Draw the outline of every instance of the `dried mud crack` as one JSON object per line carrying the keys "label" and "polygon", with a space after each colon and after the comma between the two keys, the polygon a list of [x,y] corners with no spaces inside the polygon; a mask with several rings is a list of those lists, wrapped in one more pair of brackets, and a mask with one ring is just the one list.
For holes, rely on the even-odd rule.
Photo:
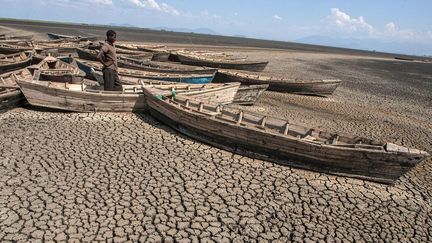
{"label": "dried mud crack", "polygon": [[70,241],[74,240],[91,241],[143,241],[218,242],[269,241],[283,242],[290,241],[430,241],[432,227],[430,198],[403,183],[392,186],[387,186],[300,170],[239,156],[196,142],[173,131],[145,114],[112,113],[90,114],[65,113],[19,108],[0,114],[0,130],[2,137],[0,144],[1,161],[0,166],[0,241]]}

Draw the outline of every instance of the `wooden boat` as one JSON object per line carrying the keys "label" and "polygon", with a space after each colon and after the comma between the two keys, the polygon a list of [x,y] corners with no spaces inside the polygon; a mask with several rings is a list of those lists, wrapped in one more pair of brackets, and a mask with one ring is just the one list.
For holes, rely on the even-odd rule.
{"label": "wooden boat", "polygon": [[18,36],[12,35],[0,34],[0,40],[18,40],[16,39],[23,40],[31,40],[33,37],[33,35],[24,35]]}
{"label": "wooden boat", "polygon": [[31,41],[23,39],[13,39],[9,40],[0,40],[0,44],[16,45],[19,46],[28,46],[28,43],[31,42]]}
{"label": "wooden boat", "polygon": [[[93,50],[81,48],[76,48],[76,52],[77,52],[79,58],[81,59],[93,61],[98,61],[97,58],[97,56],[99,52],[99,50]],[[129,54],[125,54],[124,50],[122,53],[117,52],[118,56],[116,57],[121,58],[121,57],[128,58],[133,58],[146,59],[148,60],[152,58],[152,54],[150,53],[133,52],[129,52]]]}
{"label": "wooden boat", "polygon": [[137,45],[137,49],[141,51],[148,52],[158,52],[162,51],[167,47],[163,45]]}
{"label": "wooden boat", "polygon": [[31,77],[31,74],[26,68],[19,70],[6,73],[0,75],[0,111],[3,111],[9,108],[15,107],[20,105],[25,102],[25,98],[20,90],[18,85],[16,81],[18,77],[25,78]]}
{"label": "wooden boat", "polygon": [[[166,81],[188,83],[195,84],[199,84],[210,83],[213,79],[213,75],[203,74],[204,75],[198,74],[189,74],[167,73],[160,73],[144,71],[127,69],[123,68],[118,68],[118,75],[138,79],[147,79],[162,80]],[[77,63],[78,67],[86,73],[87,77],[92,76],[92,69],[97,71],[101,71],[103,67],[101,63],[97,62],[84,60],[80,59],[75,59],[76,63]]]}
{"label": "wooden boat", "polygon": [[213,84],[206,87],[202,85],[190,85],[178,84],[169,86],[165,85],[160,89],[154,85],[145,86],[144,84],[138,85],[124,85],[121,91],[106,91],[100,90],[100,87],[74,84],[43,81],[37,79],[37,72],[33,77],[29,79],[22,78],[17,80],[17,82],[25,96],[31,105],[36,106],[72,111],[85,112],[107,111],[109,112],[132,111],[142,111],[147,109],[146,98],[142,90],[144,86],[149,89],[153,89],[158,96],[163,97],[175,94],[181,94],[193,99],[211,101],[221,103],[230,103],[234,98],[236,90],[240,84],[225,84],[227,85]]}
{"label": "wooden boat", "polygon": [[224,105],[233,103],[234,100],[239,87],[240,87],[240,83],[213,84],[183,84],[179,83],[169,84],[150,84],[153,80],[140,80],[141,85],[148,88],[151,87],[155,89],[154,91],[156,95],[160,98],[181,95],[185,97],[203,102]]}
{"label": "wooden boat", "polygon": [[178,59],[182,63],[188,65],[200,66],[204,66],[218,68],[234,69],[241,70],[255,71],[259,72],[264,70],[268,63],[269,62],[258,62],[242,60],[235,60],[223,59],[217,58],[219,59],[213,59],[201,56],[197,56],[189,55],[182,53],[177,52],[176,55]]}
{"label": "wooden boat", "polygon": [[392,183],[429,155],[427,152],[404,147],[390,143],[378,142],[370,139],[327,132],[290,123],[284,120],[247,112],[226,106],[211,105],[195,101],[179,95],[175,97],[155,97],[151,90],[145,90],[147,101],[151,114],[174,129],[198,140],[220,148],[251,157],[270,161],[295,167],[326,173],[363,179],[384,183]]}
{"label": "wooden boat", "polygon": [[45,53],[41,54],[34,54],[32,55],[33,59],[33,64],[38,64],[42,61],[47,57],[49,56],[53,56],[58,59],[69,64],[70,64],[73,62],[74,58],[70,55],[53,55],[50,53]]}
{"label": "wooden boat", "polygon": [[163,45],[150,45],[134,44],[120,43],[116,42],[115,46],[118,48],[122,49],[129,50],[137,51],[141,49],[144,49],[145,52],[150,52],[152,51],[148,51],[147,48],[152,49],[150,50],[164,48],[166,47]]}
{"label": "wooden boat", "polygon": [[233,103],[241,105],[254,105],[257,100],[268,87],[268,84],[264,84],[260,85],[242,85],[240,86],[234,99]]}
{"label": "wooden boat", "polygon": [[51,42],[53,43],[45,42],[38,42],[34,44],[37,45],[37,48],[43,50],[47,50],[54,49],[58,51],[56,52],[63,53],[67,53],[74,52],[78,48],[86,48],[89,46],[89,42],[74,42],[64,41],[63,39],[59,39],[62,41],[58,42]]}
{"label": "wooden boat", "polygon": [[192,74],[204,74],[215,75],[217,69],[212,68],[200,67],[195,67],[191,66],[172,63],[168,63],[152,61],[145,61],[119,56],[117,59],[119,67],[146,71],[164,73],[169,73]]}
{"label": "wooden boat", "polygon": [[268,77],[256,74],[243,72],[239,72],[224,70],[219,70],[215,77],[215,82],[239,82],[243,84],[269,84],[268,90],[273,91],[288,93],[311,95],[326,96],[331,95],[340,84],[341,80],[337,79],[319,80],[304,80],[292,79],[280,78]]}
{"label": "wooden boat", "polygon": [[53,40],[60,39],[77,39],[83,41],[96,41],[97,39],[97,37],[87,36],[75,36],[67,35],[52,33],[47,33],[48,37]]}
{"label": "wooden boat", "polygon": [[81,83],[86,75],[85,73],[76,66],[69,64],[58,59],[50,56],[48,56],[38,64],[34,66],[30,67],[29,66],[30,70],[40,70],[40,79],[43,80],[59,82],[76,83]]}
{"label": "wooden boat", "polygon": [[160,52],[154,52],[151,60],[153,61],[164,62],[168,62],[171,60],[169,59],[171,54],[169,53],[171,52],[166,51],[162,51]]}
{"label": "wooden boat", "polygon": [[96,50],[91,50],[87,49],[77,48],[76,51],[78,55],[79,58],[81,59],[93,61],[98,61],[97,59],[98,51]]}
{"label": "wooden boat", "polygon": [[9,44],[6,44],[2,43],[4,44],[0,44],[0,54],[11,54],[23,52],[27,51],[31,51],[35,48],[32,46],[25,46]]}
{"label": "wooden boat", "polygon": [[0,74],[3,73],[19,69],[26,67],[30,65],[32,61],[32,53],[28,52],[21,52],[21,53],[5,55],[0,55]]}

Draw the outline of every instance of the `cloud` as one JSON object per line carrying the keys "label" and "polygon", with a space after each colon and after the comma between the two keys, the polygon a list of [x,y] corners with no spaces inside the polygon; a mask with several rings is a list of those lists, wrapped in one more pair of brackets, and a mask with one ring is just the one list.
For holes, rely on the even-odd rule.
{"label": "cloud", "polygon": [[386,23],[385,30],[383,34],[383,35],[387,37],[395,38],[407,40],[422,40],[426,41],[427,39],[431,39],[427,32],[423,35],[420,33],[416,33],[415,31],[406,29],[402,30],[399,29],[397,25],[393,22]]}
{"label": "cloud", "polygon": [[341,32],[345,34],[349,34],[351,36],[360,37],[364,38],[365,37],[385,40],[395,42],[407,42],[426,43],[432,41],[432,33],[430,30],[428,31],[421,32],[410,29],[401,29],[393,22],[389,22],[385,25],[383,29],[375,27],[366,21],[364,17],[352,18],[351,16],[337,8],[330,8],[331,14],[328,18],[330,22],[329,26],[327,26],[327,30],[334,32]]}
{"label": "cloud", "polygon": [[165,3],[160,3],[160,4],[154,0],[129,0],[130,2],[136,6],[147,9],[155,11],[157,11],[169,14],[175,16],[179,16],[180,14],[180,12],[178,10],[171,6]]}
{"label": "cloud", "polygon": [[337,8],[332,8],[331,10],[331,14],[329,17],[332,22],[336,27],[336,28],[345,32],[351,33],[361,31],[365,32],[371,35],[374,33],[375,29],[371,24],[367,23],[365,19],[361,16],[357,18],[352,18],[351,16]]}
{"label": "cloud", "polygon": [[113,4],[112,0],[86,0],[86,2],[99,4],[106,5],[111,5]]}
{"label": "cloud", "polygon": [[274,15],[273,18],[278,20],[282,20],[282,18],[280,16],[276,15]]}

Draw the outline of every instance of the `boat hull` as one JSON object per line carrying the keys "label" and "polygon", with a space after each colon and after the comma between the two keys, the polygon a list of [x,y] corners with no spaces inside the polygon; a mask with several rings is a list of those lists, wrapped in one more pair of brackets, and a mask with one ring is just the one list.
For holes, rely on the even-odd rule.
{"label": "boat hull", "polygon": [[205,60],[196,58],[193,58],[179,54],[176,54],[177,57],[179,61],[183,64],[197,66],[203,66],[217,68],[233,69],[240,70],[245,70],[259,72],[263,71],[266,67],[268,63],[269,62],[245,62],[229,63],[210,61]]}
{"label": "boat hull", "polygon": [[[120,77],[123,76],[136,79],[148,79],[164,81],[173,82],[177,82],[195,84],[205,84],[213,82],[214,75],[193,75],[189,76],[186,74],[178,74],[174,73],[169,75],[162,75],[160,76],[153,73],[148,72],[148,73],[143,72],[142,75],[138,74],[126,73],[119,71],[118,74]],[[92,68],[84,63],[77,61],[77,64],[80,69],[86,73],[86,77],[93,80],[100,81],[100,79],[96,78],[93,73]],[[101,71],[100,69],[95,71]]]}
{"label": "boat hull", "polygon": [[327,96],[332,95],[341,82],[340,80],[334,80],[319,82],[292,82],[276,80],[271,80],[265,81],[257,79],[249,78],[240,76],[232,75],[228,73],[218,71],[214,78],[214,82],[238,82],[247,85],[269,84],[268,90],[273,91],[285,93],[289,93],[306,95]]}
{"label": "boat hull", "polygon": [[17,89],[18,90],[13,90],[8,92],[0,93],[0,112],[15,107],[19,106],[25,102],[25,98],[21,91]]}
{"label": "boat hull", "polygon": [[24,68],[30,65],[31,65],[32,59],[30,56],[28,59],[17,63],[8,64],[6,65],[1,65],[0,63],[0,74],[2,74],[8,72],[13,71]]}
{"label": "boat hull", "polygon": [[152,57],[152,61],[167,62],[169,61],[170,53],[168,52],[155,52]]}
{"label": "boat hull", "polygon": [[241,105],[254,105],[255,103],[262,94],[268,87],[267,83],[262,85],[244,85],[240,86],[234,99],[233,103]]}
{"label": "boat hull", "polygon": [[33,83],[19,80],[17,82],[29,103],[34,106],[79,112],[120,112],[145,111],[147,108],[146,102],[144,94],[121,94],[121,92],[83,92],[61,89],[51,88]]}
{"label": "boat hull", "polygon": [[41,73],[40,75],[40,79],[42,80],[58,82],[67,83],[79,84],[80,83],[84,80],[84,76],[74,75],[70,74],[58,75],[47,74]]}
{"label": "boat hull", "polygon": [[314,171],[368,180],[382,183],[391,184],[415,165],[417,160],[422,160],[411,154],[389,153],[377,151],[373,152],[361,149],[348,151],[330,147],[322,144],[318,145],[301,141],[301,139],[284,139],[272,133],[265,133],[265,131],[258,131],[244,127],[217,121],[207,116],[191,114],[157,99],[148,99],[150,113],[155,117],[179,132],[210,145],[236,153],[281,164]]}

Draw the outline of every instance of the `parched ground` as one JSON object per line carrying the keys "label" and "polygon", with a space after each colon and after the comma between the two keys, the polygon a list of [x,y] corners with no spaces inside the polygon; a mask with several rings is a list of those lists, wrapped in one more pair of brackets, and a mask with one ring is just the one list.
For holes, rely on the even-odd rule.
{"label": "parched ground", "polygon": [[[354,179],[332,176],[288,167],[240,156],[208,146],[177,133],[146,114],[120,113],[79,114],[24,107],[0,113],[0,241],[125,241],[244,242],[267,241],[282,242],[299,241],[432,242],[432,159],[427,159],[391,186]],[[243,108],[288,119],[293,122],[340,132],[354,134],[425,150],[432,154],[432,63],[410,62],[375,57],[290,51],[241,49],[229,50],[256,60],[271,60],[264,74],[298,78],[341,78],[344,82],[331,97],[327,98],[265,92],[255,106]]]}

